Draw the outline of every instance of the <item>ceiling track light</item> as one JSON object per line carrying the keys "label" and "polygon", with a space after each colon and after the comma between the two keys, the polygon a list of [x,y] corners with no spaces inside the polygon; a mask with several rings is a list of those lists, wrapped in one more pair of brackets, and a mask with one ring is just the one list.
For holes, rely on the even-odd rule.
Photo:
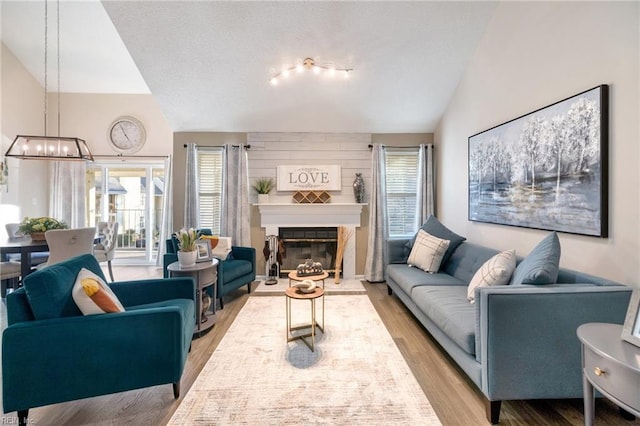
{"label": "ceiling track light", "polygon": [[280,80],[290,77],[293,72],[300,73],[306,71],[310,71],[317,75],[322,73],[327,75],[330,77],[334,77],[341,74],[344,79],[349,78],[349,74],[353,72],[353,68],[340,68],[330,64],[320,65],[315,63],[314,59],[310,58],[305,58],[302,62],[290,67],[284,68],[279,72],[272,76],[269,83],[274,86],[278,85]]}

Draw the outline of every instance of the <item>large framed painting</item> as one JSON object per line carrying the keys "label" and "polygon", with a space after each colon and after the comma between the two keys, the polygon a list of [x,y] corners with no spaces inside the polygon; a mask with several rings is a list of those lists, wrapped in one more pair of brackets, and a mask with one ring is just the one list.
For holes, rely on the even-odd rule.
{"label": "large framed painting", "polygon": [[602,237],[608,237],[608,85],[601,85],[468,137],[468,219],[474,221]]}

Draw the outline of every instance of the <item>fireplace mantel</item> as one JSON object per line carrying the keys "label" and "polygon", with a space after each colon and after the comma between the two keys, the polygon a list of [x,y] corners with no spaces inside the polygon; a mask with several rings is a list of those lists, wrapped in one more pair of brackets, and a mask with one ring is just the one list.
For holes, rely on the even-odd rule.
{"label": "fireplace mantel", "polygon": [[284,227],[334,227],[345,226],[352,234],[345,247],[343,266],[343,279],[355,279],[356,248],[355,243],[355,228],[361,226],[361,214],[364,203],[338,203],[316,204],[272,203],[266,204],[257,204],[261,218],[261,226],[265,228],[267,236],[272,235],[279,235],[279,228]]}

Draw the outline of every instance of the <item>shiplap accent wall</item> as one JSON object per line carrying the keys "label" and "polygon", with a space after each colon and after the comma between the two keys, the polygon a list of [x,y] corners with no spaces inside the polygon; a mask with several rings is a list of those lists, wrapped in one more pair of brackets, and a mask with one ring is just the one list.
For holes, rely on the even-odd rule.
{"label": "shiplap accent wall", "polygon": [[[258,178],[271,177],[276,181],[276,168],[280,165],[299,165],[330,164],[341,165],[342,191],[328,191],[331,195],[331,201],[337,203],[352,203],[356,201],[353,192],[353,182],[357,173],[361,173],[365,181],[365,198],[364,202],[368,202],[371,185],[371,151],[368,146],[372,141],[372,134],[354,133],[247,133],[247,143],[252,146],[248,153],[248,169],[249,179],[251,186]],[[270,202],[291,202],[293,191],[274,191],[270,195]],[[253,204],[257,202],[256,191],[250,190],[250,199]]]}

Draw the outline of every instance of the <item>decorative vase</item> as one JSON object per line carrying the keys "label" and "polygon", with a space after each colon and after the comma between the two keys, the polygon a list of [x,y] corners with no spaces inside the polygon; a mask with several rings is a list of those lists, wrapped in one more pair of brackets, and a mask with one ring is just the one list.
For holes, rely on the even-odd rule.
{"label": "decorative vase", "polygon": [[178,251],[177,256],[178,254],[178,260],[181,267],[190,267],[195,265],[197,252],[195,251],[187,251],[189,252],[182,251]]}
{"label": "decorative vase", "polygon": [[30,234],[32,241],[44,241],[46,240],[45,233],[46,232],[34,232]]}
{"label": "decorative vase", "polygon": [[267,204],[269,201],[269,194],[258,194],[258,203],[261,204]]}
{"label": "decorative vase", "polygon": [[356,173],[356,177],[353,183],[354,196],[355,196],[356,203],[362,203],[364,199],[365,189],[365,184],[361,173]]}
{"label": "decorative vase", "polygon": [[208,320],[207,313],[212,304],[212,300],[211,296],[207,293],[203,292],[202,296],[201,315],[201,323],[203,323],[207,321]]}

